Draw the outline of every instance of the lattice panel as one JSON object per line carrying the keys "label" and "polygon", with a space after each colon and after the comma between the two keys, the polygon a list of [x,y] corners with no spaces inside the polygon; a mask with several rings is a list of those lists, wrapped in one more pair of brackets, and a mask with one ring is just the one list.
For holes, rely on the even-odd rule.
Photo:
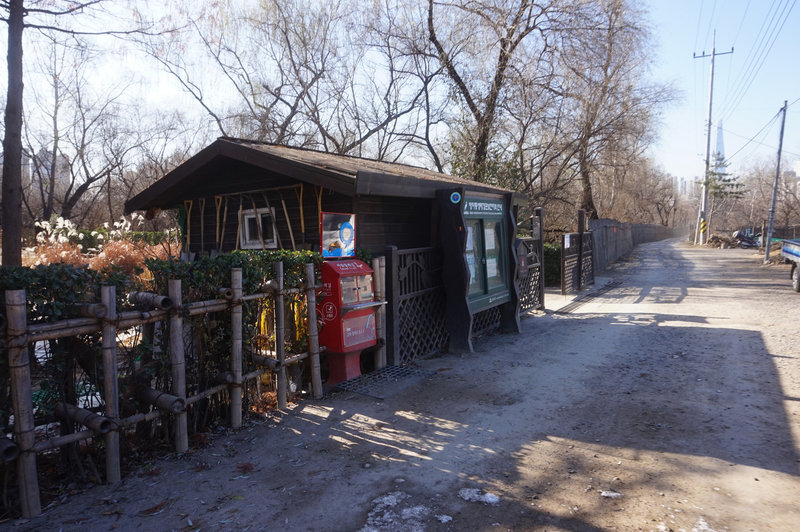
{"label": "lattice panel", "polygon": [[542,304],[540,287],[541,267],[537,265],[527,269],[524,276],[520,278],[520,303],[522,312],[541,308]]}
{"label": "lattice panel", "polygon": [[500,328],[501,311],[499,305],[476,313],[473,317],[472,333],[473,337],[488,333],[496,330]]}
{"label": "lattice panel", "polygon": [[398,278],[401,297],[429,288],[439,285],[441,274],[441,255],[433,248],[412,249],[398,252]]}
{"label": "lattice panel", "polygon": [[532,239],[523,239],[525,258],[524,263],[526,265],[519,275],[520,304],[522,312],[542,308],[542,285],[540,281],[542,273],[541,260],[538,253],[539,245],[539,241]]}
{"label": "lattice panel", "polygon": [[577,268],[577,255],[573,255],[562,260],[563,278],[562,293],[570,293],[580,289]]}
{"label": "lattice panel", "polygon": [[445,324],[445,304],[444,291],[440,288],[414,297],[402,299],[399,304],[399,341],[401,364],[406,364],[416,359],[430,355],[440,351],[445,348],[449,339]]}
{"label": "lattice panel", "polygon": [[580,284],[582,288],[590,284],[594,284],[593,265],[593,255],[590,250],[588,254],[583,256],[582,259],[581,280]]}
{"label": "lattice panel", "polygon": [[594,283],[593,266],[593,244],[594,240],[591,232],[586,232],[583,236],[581,280],[580,279],[581,288]]}

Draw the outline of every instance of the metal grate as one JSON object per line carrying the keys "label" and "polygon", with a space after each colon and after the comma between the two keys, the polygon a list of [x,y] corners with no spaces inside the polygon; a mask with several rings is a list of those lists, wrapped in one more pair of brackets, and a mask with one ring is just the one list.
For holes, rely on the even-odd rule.
{"label": "metal grate", "polygon": [[[562,255],[561,259],[562,279],[562,294],[572,293],[580,290],[585,286],[594,282],[593,267],[593,238],[592,231],[581,233],[574,233],[562,235]],[[581,245],[566,246],[567,241],[582,241]]]}
{"label": "metal grate", "polygon": [[583,296],[580,296],[570,303],[555,311],[556,314],[566,314],[575,310],[581,306],[589,302],[593,299],[608,292],[613,289],[620,286],[623,283],[620,281],[612,281],[600,288]]}
{"label": "metal grate", "polygon": [[336,390],[356,393],[382,400],[396,392],[399,387],[434,375],[434,371],[390,365],[336,385]]}

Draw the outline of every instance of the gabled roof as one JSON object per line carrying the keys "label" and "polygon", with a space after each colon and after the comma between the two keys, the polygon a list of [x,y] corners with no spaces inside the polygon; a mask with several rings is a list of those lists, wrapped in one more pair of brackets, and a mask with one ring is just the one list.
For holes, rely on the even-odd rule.
{"label": "gabled roof", "polygon": [[240,190],[250,190],[294,183],[298,181],[323,187],[349,196],[362,195],[433,198],[437,189],[462,187],[470,191],[493,193],[507,193],[512,191],[404,164],[391,163],[246,140],[221,137],[127,202],[125,206],[125,213],[152,208],[170,208],[187,199]]}

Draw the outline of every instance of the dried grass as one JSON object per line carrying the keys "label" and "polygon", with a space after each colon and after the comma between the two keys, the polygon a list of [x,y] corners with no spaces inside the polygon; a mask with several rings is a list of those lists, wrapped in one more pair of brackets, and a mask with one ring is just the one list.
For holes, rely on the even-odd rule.
{"label": "dried grass", "polygon": [[123,239],[107,242],[99,253],[86,254],[78,245],[70,243],[54,243],[50,242],[39,244],[24,265],[31,266],[63,263],[75,266],[87,266],[91,269],[98,271],[114,266],[119,268],[125,273],[132,276],[136,273],[136,269],[143,266],[145,259],[149,258],[168,259],[176,247],[162,244],[151,245]]}

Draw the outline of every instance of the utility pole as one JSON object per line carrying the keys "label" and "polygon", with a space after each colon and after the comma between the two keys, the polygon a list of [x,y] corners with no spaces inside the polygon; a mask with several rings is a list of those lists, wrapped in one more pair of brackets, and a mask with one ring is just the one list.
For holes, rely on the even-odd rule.
{"label": "utility pole", "polygon": [[720,55],[733,54],[733,46],[729,52],[716,53],[715,48],[715,30],[712,41],[712,50],[710,55],[706,55],[704,51],[702,55],[693,54],[694,59],[710,57],[710,75],[709,98],[707,122],[707,136],[704,177],[702,183],[702,193],[701,202],[698,214],[694,244],[706,244],[708,233],[707,204],[708,198],[708,189],[710,170],[710,156],[712,116],[714,78],[715,56]]}
{"label": "utility pole", "polygon": [[[769,263],[770,257],[771,242],[774,226],[774,221],[776,205],[777,191],[779,182],[782,148],[787,107],[787,102],[785,99],[782,111],[782,119],[779,137],[779,144],[778,148],[776,172],[774,182],[768,228],[766,238],[765,263]],[[762,234],[762,241],[764,237]]]}

